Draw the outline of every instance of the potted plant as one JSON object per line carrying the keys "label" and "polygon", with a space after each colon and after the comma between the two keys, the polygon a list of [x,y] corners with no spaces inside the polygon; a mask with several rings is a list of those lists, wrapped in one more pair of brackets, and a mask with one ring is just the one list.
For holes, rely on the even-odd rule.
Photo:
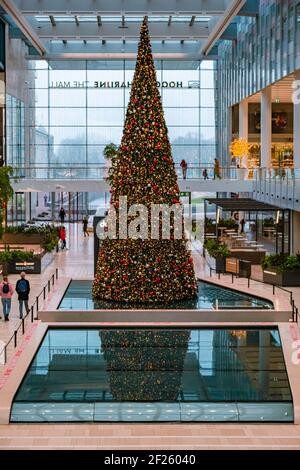
{"label": "potted plant", "polygon": [[210,256],[215,259],[215,268],[217,272],[225,272],[226,260],[227,257],[231,256],[230,250],[228,249],[226,245],[218,243],[216,240],[206,240],[204,244],[204,247],[207,251],[209,255]]}
{"label": "potted plant", "polygon": [[110,178],[110,175],[113,165],[118,153],[118,148],[114,143],[110,143],[105,146],[105,147],[103,151],[104,156],[106,160],[104,175],[104,179],[105,177],[109,182]]}
{"label": "potted plant", "polygon": [[263,271],[263,278],[264,282],[266,282],[282,286],[300,286],[300,254],[294,255],[282,254],[266,255],[261,264]]}

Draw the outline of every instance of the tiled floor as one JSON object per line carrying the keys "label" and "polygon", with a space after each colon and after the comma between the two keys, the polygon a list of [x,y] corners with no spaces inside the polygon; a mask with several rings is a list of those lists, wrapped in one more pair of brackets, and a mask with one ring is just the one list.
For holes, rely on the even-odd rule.
{"label": "tiled floor", "polygon": [[30,425],[16,425],[0,426],[0,449],[37,449],[85,449],[89,450],[100,449],[121,449],[125,450],[138,449],[150,450],[159,449],[173,450],[212,449],[226,450],[233,449],[258,449],[262,450],[273,449],[281,449],[300,450],[300,427],[293,425],[249,425],[245,424],[237,425],[227,424],[223,425],[219,424],[202,425],[194,424],[159,424],[155,425],[125,424],[84,424],[38,425],[32,424]]}
{"label": "tiled floor", "polygon": [[[138,449],[278,449],[300,449],[300,427],[296,425],[277,425],[271,424],[251,425],[243,424],[239,425],[229,424],[159,424],[155,425],[149,424],[62,424],[52,425],[45,424],[15,425],[0,425],[0,449]],[[34,299],[57,266],[61,277],[70,276],[78,279],[83,278],[87,279],[93,277],[93,237],[83,238],[81,226],[72,225],[68,227],[69,239],[69,250],[56,254],[55,259],[41,276],[28,276],[32,286],[31,299]],[[11,321],[7,323],[0,321],[0,340],[5,340],[12,334],[15,327],[19,322],[16,295],[13,301]],[[209,276],[209,271],[205,262],[200,254],[199,245],[193,244],[196,273],[200,276]],[[263,284],[254,284],[253,287],[258,295],[264,295],[267,291]],[[300,288],[294,288],[296,302],[300,307]],[[246,289],[244,280],[239,280],[236,285],[242,290]],[[229,277],[223,281],[229,286],[231,281]],[[16,282],[17,276],[10,276],[11,281]],[[56,296],[56,287],[50,297]],[[284,294],[277,292],[276,297]]]}

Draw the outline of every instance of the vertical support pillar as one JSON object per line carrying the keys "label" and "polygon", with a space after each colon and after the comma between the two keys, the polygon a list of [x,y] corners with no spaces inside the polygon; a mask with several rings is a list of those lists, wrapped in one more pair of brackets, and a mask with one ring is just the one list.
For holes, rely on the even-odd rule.
{"label": "vertical support pillar", "polygon": [[248,102],[246,98],[239,103],[239,137],[248,140]]}
{"label": "vertical support pillar", "polygon": [[272,166],[271,152],[272,138],[272,107],[271,86],[270,86],[261,91],[261,165],[259,165],[263,168],[271,168]]}
{"label": "vertical support pillar", "polygon": [[[239,104],[239,137],[248,141],[248,102],[245,98],[245,100],[242,100]],[[242,168],[247,167],[247,157],[245,156],[244,155],[240,163]],[[245,176],[243,175],[241,174],[241,176]]]}
{"label": "vertical support pillar", "polygon": [[[294,150],[294,168],[300,168],[300,102],[298,94],[295,94],[295,97],[293,105],[293,130]],[[300,80],[300,72],[299,70],[295,72],[295,80]]]}
{"label": "vertical support pillar", "polygon": [[25,195],[25,222],[28,222],[31,218],[31,201],[30,192],[25,192],[24,197]]}
{"label": "vertical support pillar", "polygon": [[55,210],[55,202],[56,194],[55,192],[51,192],[51,213],[52,221],[54,221],[56,217]]}

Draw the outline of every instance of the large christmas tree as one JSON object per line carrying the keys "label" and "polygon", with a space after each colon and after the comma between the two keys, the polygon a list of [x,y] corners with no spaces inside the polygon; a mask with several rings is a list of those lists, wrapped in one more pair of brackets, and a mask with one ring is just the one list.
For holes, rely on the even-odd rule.
{"label": "large christmas tree", "polygon": [[180,240],[174,234],[174,219],[171,218],[171,235],[169,239],[163,239],[161,225],[158,239],[151,239],[151,204],[163,204],[167,207],[180,204],[179,191],[160,95],[158,89],[149,36],[147,18],[145,18],[142,25],[136,66],[121,144],[117,155],[113,160],[112,171],[109,178],[111,186],[111,206],[118,214],[120,196],[127,196],[127,205],[142,204],[149,209],[148,227],[149,239],[105,239],[101,246],[93,288],[94,299],[103,299],[124,302],[133,302],[146,303],[150,302],[167,303],[171,301],[193,298],[196,294],[197,288],[191,254],[187,249],[184,231]]}

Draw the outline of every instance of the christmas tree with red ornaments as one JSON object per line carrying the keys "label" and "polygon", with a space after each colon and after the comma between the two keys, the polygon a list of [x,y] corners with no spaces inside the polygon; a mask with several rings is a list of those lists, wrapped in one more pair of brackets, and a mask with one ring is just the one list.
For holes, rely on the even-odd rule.
{"label": "christmas tree with red ornaments", "polygon": [[[169,207],[180,204],[179,188],[160,96],[158,88],[148,29],[147,19],[145,16],[141,29],[137,60],[121,143],[117,154],[113,160],[109,180],[111,188],[111,209],[115,210],[118,218],[119,198],[126,195],[128,208],[134,204],[143,204],[148,210],[148,238],[131,238],[119,239],[117,222],[117,239],[105,238],[101,245],[93,287],[93,299],[102,299],[120,302],[151,303],[165,303],[195,298],[197,291],[197,287],[191,255],[186,246],[187,241],[182,229],[182,238],[175,237],[174,218],[171,217],[170,239],[164,239],[161,227],[157,239],[151,238],[151,204],[162,204]],[[128,224],[135,218],[131,215],[128,219]]]}

